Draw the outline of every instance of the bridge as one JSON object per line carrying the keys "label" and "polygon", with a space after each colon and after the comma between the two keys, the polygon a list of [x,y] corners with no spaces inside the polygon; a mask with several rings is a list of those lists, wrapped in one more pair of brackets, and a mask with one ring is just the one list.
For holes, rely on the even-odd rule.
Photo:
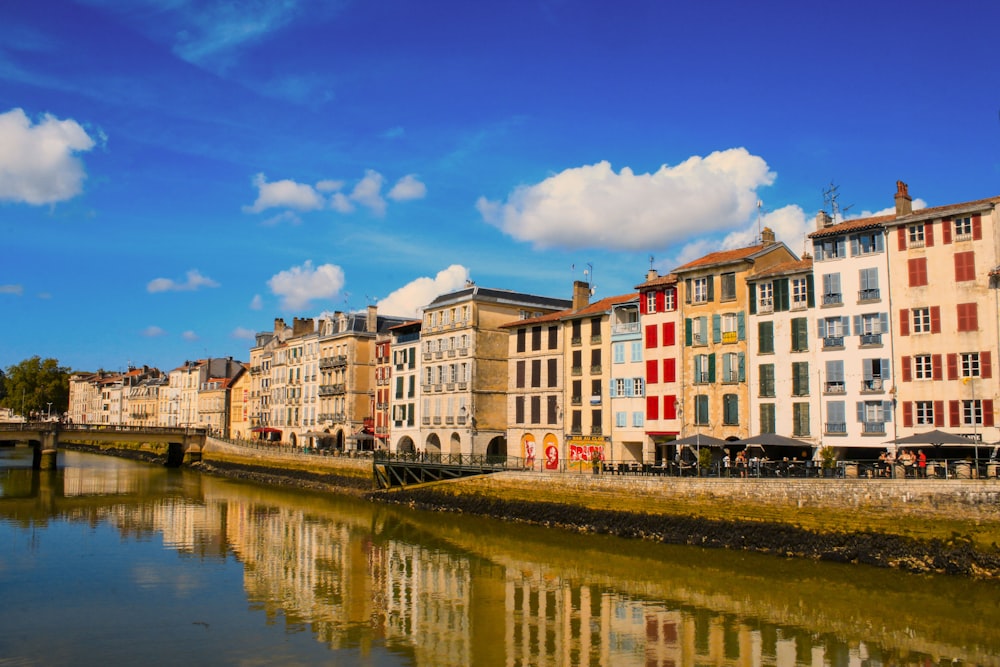
{"label": "bridge", "polygon": [[382,451],[375,451],[373,461],[373,474],[376,487],[380,489],[399,489],[410,486],[463,478],[508,470],[522,470],[524,464],[521,458],[502,455],[439,454],[433,453],[390,453]]}
{"label": "bridge", "polygon": [[117,425],[87,424],[64,424],[56,422],[25,422],[21,423],[0,423],[0,443],[26,443],[33,447],[33,468],[41,470],[55,469],[59,442],[91,444],[142,443],[167,445],[167,467],[175,467],[200,460],[206,441],[207,429],[179,427],[136,427]]}

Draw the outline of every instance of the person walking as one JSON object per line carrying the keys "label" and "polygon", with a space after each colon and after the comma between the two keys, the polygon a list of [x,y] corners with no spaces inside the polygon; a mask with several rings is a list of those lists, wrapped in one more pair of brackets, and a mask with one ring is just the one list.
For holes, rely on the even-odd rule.
{"label": "person walking", "polygon": [[926,456],[922,449],[920,449],[917,456],[918,468],[918,476],[921,478],[927,478],[927,461]]}

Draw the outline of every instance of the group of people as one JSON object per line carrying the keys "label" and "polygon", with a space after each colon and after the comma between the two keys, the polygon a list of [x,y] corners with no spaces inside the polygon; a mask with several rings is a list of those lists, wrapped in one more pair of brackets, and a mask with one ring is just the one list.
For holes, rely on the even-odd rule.
{"label": "group of people", "polygon": [[899,465],[903,466],[905,476],[913,476],[923,478],[927,478],[927,457],[922,449],[917,450],[916,455],[911,449],[903,449],[899,451],[898,455],[890,449],[880,454],[878,468],[882,477],[893,477],[892,466]]}

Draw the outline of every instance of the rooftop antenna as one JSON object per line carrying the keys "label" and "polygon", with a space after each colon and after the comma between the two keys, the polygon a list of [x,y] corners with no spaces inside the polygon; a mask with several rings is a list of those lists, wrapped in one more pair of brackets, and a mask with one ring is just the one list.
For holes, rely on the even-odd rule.
{"label": "rooftop antenna", "polygon": [[762,244],[762,207],[763,205],[762,200],[758,199],[756,203],[757,211],[757,242]]}
{"label": "rooftop antenna", "polygon": [[653,255],[649,255],[648,260],[649,260],[650,270],[651,272],[653,269],[654,261],[654,257]]}
{"label": "rooftop antenna", "polygon": [[839,203],[839,186],[837,186],[831,181],[830,187],[823,191],[824,203],[824,212],[828,213],[833,224],[836,224],[843,221],[843,214],[853,206],[853,204],[842,208]]}
{"label": "rooftop antenna", "polygon": [[593,296],[596,292],[596,286],[593,282],[593,264],[588,262],[587,265],[588,269],[584,270],[584,276],[590,285],[590,295]]}

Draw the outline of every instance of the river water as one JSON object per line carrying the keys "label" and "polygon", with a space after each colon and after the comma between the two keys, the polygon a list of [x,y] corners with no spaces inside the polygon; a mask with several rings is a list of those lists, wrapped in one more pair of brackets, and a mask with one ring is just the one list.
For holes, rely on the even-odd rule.
{"label": "river water", "polygon": [[606,665],[643,667],[693,665],[1000,665],[1000,584],[624,540],[381,505],[339,496],[257,485],[101,456],[61,451],[58,471],[31,471],[29,449],[0,449],[0,665],[412,665],[427,666]]}

